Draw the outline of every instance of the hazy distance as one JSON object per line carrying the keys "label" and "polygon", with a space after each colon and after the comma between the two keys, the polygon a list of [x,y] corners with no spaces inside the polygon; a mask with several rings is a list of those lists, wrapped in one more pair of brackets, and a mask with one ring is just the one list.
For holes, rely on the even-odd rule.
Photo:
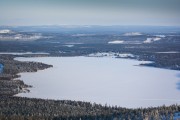
{"label": "hazy distance", "polygon": [[0,0],[0,25],[26,26],[33,25],[140,25],[161,26],[180,26],[180,0]]}

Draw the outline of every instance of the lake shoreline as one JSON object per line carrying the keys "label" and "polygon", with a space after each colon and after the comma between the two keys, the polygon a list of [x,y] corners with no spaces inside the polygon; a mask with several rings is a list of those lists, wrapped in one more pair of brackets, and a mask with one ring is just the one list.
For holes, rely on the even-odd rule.
{"label": "lake shoreline", "polygon": [[28,72],[38,72],[36,71],[46,69],[53,66],[45,64],[42,63],[28,62],[22,62],[14,60],[14,58],[17,56],[9,55],[0,55],[1,59],[0,58],[0,63],[4,66],[3,69],[2,73],[0,73],[0,81],[1,83],[0,96],[10,96],[23,92],[29,92],[28,87],[33,87],[31,86],[26,84],[21,80],[19,79],[20,77],[19,73]]}
{"label": "lake shoreline", "polygon": [[[0,104],[2,107],[0,111],[2,111],[0,115],[0,118],[12,118],[13,115],[15,117],[13,118],[18,118],[19,114],[21,117],[28,118],[42,119],[49,118],[54,119],[52,118],[66,119],[64,118],[79,119],[85,119],[85,120],[89,118],[93,119],[98,118],[105,119],[104,117],[109,118],[107,117],[116,118],[120,117],[126,119],[127,116],[121,116],[126,114],[128,114],[129,117],[133,119],[134,115],[129,113],[134,112],[139,112],[144,111],[142,115],[138,114],[137,115],[138,118],[145,118],[146,115],[158,111],[160,112],[160,115],[164,115],[165,118],[169,118],[172,117],[175,112],[179,111],[180,107],[179,105],[164,106],[156,107],[145,108],[133,109],[125,109],[127,108],[105,106],[99,105],[102,107],[93,107],[94,105],[93,103],[81,102],[77,101],[73,101],[63,100],[63,101],[61,105],[65,105],[65,109],[63,110],[62,111],[62,106],[58,106],[54,107],[55,103],[61,102],[62,100],[58,100],[40,99],[32,98],[16,97],[11,95],[13,94],[9,94],[5,96],[3,95],[2,94],[0,100],[1,98]],[[45,109],[47,110],[51,110],[52,108],[56,108],[61,109],[61,112],[62,113],[55,113],[51,111],[47,111],[43,114],[41,111],[45,108],[42,108],[41,104],[42,103],[43,103],[47,105]],[[70,112],[74,111],[74,112],[79,109],[83,111],[85,110],[83,109],[91,110],[87,112],[80,114],[81,113],[67,114],[66,108]],[[18,57],[17,56],[13,56],[9,55],[10,56],[5,56],[6,60],[14,61],[14,57]],[[25,114],[20,110],[24,109],[26,112],[25,108],[26,110],[28,104],[29,110],[31,109],[34,111],[29,111],[29,113]],[[21,76],[17,76],[17,72],[15,76],[15,74],[7,77],[7,78],[12,80],[13,79]],[[16,111],[17,115],[13,114],[15,113],[9,114],[10,113],[12,109]],[[39,108],[35,110],[32,108],[35,107],[34,105],[41,106],[41,107],[37,107]],[[78,107],[78,104],[86,104],[88,105],[80,106]],[[69,107],[76,107],[72,110],[70,110]],[[109,112],[105,111],[107,110],[112,110]],[[164,114],[168,111],[169,114]],[[33,71],[34,72],[38,71],[37,70],[37,69]],[[91,109],[88,107],[92,105]],[[95,112],[91,112],[92,109]],[[98,104],[94,106],[99,106]],[[33,57],[35,56],[31,56],[29,57]],[[6,67],[7,66],[3,67],[6,68]],[[2,81],[2,76],[1,79]],[[28,87],[30,86],[25,86]],[[7,97],[10,96],[12,97]],[[9,106],[8,108],[6,107]]]}
{"label": "lake shoreline", "polygon": [[[15,54],[9,53],[11,54],[5,54],[7,53],[0,54],[1,56],[5,56],[5,59],[7,56],[8,61],[12,61],[13,62],[15,61],[14,58],[19,57],[25,57],[29,58],[34,57],[82,57],[81,55],[71,55],[63,56],[65,55],[61,56],[57,55],[52,55],[48,53],[39,53],[41,54],[35,53],[36,54],[28,52],[27,53],[23,54],[25,53],[22,53],[18,54],[20,53]],[[10,74],[9,73],[5,74],[0,74],[0,80],[4,80],[3,79],[7,80],[11,80],[16,79],[20,77],[18,74],[26,72],[37,72],[39,70],[48,69],[46,68],[52,67],[54,67],[50,65],[48,66],[47,67],[44,63],[45,67],[44,65],[45,68],[35,68],[37,69],[31,68],[34,70],[28,70],[22,71],[17,73],[17,72],[14,71],[16,70],[12,70]],[[161,67],[156,64],[156,62],[151,61],[147,61],[151,63],[140,64],[136,66],[140,66],[150,67],[172,70],[178,70],[179,72],[179,69],[174,69],[161,66],[163,67]],[[138,59],[135,57],[130,56],[124,57],[117,56],[113,56],[112,58],[121,59],[129,59],[138,61],[142,61],[144,59]],[[33,87],[31,85],[27,85],[22,82],[21,87],[21,90],[23,89],[22,88],[25,88],[25,91],[21,91],[18,92],[28,92],[30,91],[26,88],[31,87],[29,88]],[[83,57],[100,57],[98,56],[94,56],[84,55]],[[1,61],[2,65],[5,64],[3,60]],[[19,93],[11,93],[11,95],[16,94],[17,94]],[[102,57],[108,57],[106,56],[99,56]],[[3,68],[4,69],[6,69],[4,65]],[[25,66],[21,66],[19,67],[23,67]],[[22,61],[17,61],[20,62]],[[15,91],[17,92],[17,90]]]}
{"label": "lake shoreline", "polygon": [[[63,56],[59,55],[52,55],[48,53],[34,53],[28,52],[26,53],[20,53],[12,54],[14,53],[6,54],[7,53],[0,54],[0,56],[4,56],[7,57],[8,61],[10,61],[14,62],[14,58],[19,57],[80,57],[83,55],[67,55]],[[0,74],[0,80],[5,79],[5,80],[8,79],[6,80],[16,79],[20,77],[18,74],[24,72],[37,72],[37,70],[41,70],[46,69],[53,66],[49,65],[51,66],[39,69],[37,68],[33,70],[27,70],[20,72],[17,73],[14,69],[13,71],[14,73],[13,73],[12,74],[12,70],[10,74],[9,73],[5,74]],[[150,61],[149,62],[151,63],[139,64],[138,66],[152,67],[157,68],[172,70],[178,70],[179,72],[179,69],[173,69],[169,67],[165,67],[157,65],[156,62]],[[130,59],[140,61],[144,60],[145,59],[140,59],[136,57],[128,56],[127,57],[113,56],[113,58],[120,59]],[[22,88],[33,87],[28,85],[27,85],[23,83],[22,82],[23,87],[21,86]],[[84,55],[84,57],[100,57],[98,56],[94,56]],[[2,66],[4,62],[2,59]],[[102,57],[108,57],[106,56],[99,56]],[[4,69],[6,69],[4,65],[3,68]],[[95,52],[94,54],[96,54]],[[19,60],[18,62],[20,62]],[[21,67],[23,67],[22,65]],[[21,92],[23,92],[22,90]]]}
{"label": "lake shoreline", "polygon": [[[61,92],[58,94],[62,94],[62,98],[54,97],[48,97],[49,93],[51,96],[55,95],[56,91],[51,92],[54,94],[50,94],[50,92],[46,92],[47,96],[43,96],[45,88],[47,88],[46,84],[52,86],[54,82],[55,86],[57,86],[52,88],[59,90],[58,86],[56,85],[60,84],[61,91],[65,91],[67,97],[70,92],[66,91],[66,88],[69,88],[76,89],[76,86],[75,88],[67,83],[66,82],[64,86],[65,87],[61,86],[62,83],[63,86],[63,80],[67,80],[68,77],[63,75],[67,75],[67,73],[62,73],[64,72],[60,70],[68,71],[72,74],[70,76],[76,75],[77,77],[79,73],[86,76],[86,77],[81,78],[77,78],[75,77],[77,84],[73,85],[83,84],[79,87],[83,89],[84,89],[83,85],[84,81],[86,83],[90,83],[87,85],[94,86],[93,91],[98,91],[99,95],[103,95],[104,93],[111,94],[109,90],[99,93],[100,91],[94,89],[100,84],[107,81],[112,80],[112,84],[108,82],[108,85],[112,86],[113,84],[113,87],[110,87],[110,90],[114,90],[112,88],[114,88],[118,89],[117,83],[121,85],[119,87],[125,83],[121,81],[122,80],[124,79],[130,82],[128,86],[128,82],[123,86],[127,86],[134,88],[133,92],[134,91],[136,91],[135,87],[130,84],[135,82],[131,78],[127,78],[127,76],[123,76],[126,78],[121,78],[121,77],[121,76],[118,76],[120,79],[120,81],[113,81],[113,79],[115,80],[116,79],[111,77],[116,76],[118,71],[115,71],[115,65],[118,69],[116,70],[121,70],[119,74],[120,75],[121,71],[122,73],[130,71],[134,71],[131,76],[133,75],[136,82],[137,80],[139,87],[143,87],[146,86],[144,82],[147,82],[151,87],[151,84],[157,86],[155,82],[151,82],[151,78],[153,80],[150,76],[156,76],[154,79],[155,79],[159,78],[161,82],[159,83],[158,81],[158,86],[161,86],[163,82],[167,83],[172,86],[168,86],[170,87],[176,87],[176,82],[178,78],[168,78],[168,76],[163,78],[156,73],[158,73],[163,76],[167,74],[173,73],[172,75],[176,73],[180,73],[177,71],[173,71],[166,69],[158,69],[153,67],[139,66],[140,63],[150,63],[147,61],[139,61],[132,59],[117,59],[109,57],[94,57],[78,56],[74,57],[53,57],[41,58],[37,57],[33,58],[20,58],[16,60],[42,62],[48,64],[52,64],[54,67],[51,69],[44,70],[36,73],[24,73],[20,75],[25,76],[21,79],[25,79],[25,83],[27,83],[34,86],[34,88],[29,88],[31,89],[33,93],[23,94],[19,95],[25,96],[24,97],[28,96],[32,98],[35,98],[31,95],[36,92],[35,96],[37,98],[59,99],[59,100],[63,99],[72,100],[81,100],[88,101],[105,104],[106,102],[110,105],[114,105],[123,106],[116,103],[117,104],[111,104],[112,100],[101,102],[97,100],[86,99],[80,98],[78,99],[63,97],[64,94]],[[140,99],[135,97],[135,102],[142,99],[144,103],[147,102],[158,100],[160,104],[168,101],[178,101],[173,97],[168,97],[167,93],[167,98],[149,97],[141,98],[139,95]],[[139,79],[142,79],[140,75],[137,79],[138,74],[134,76],[133,74],[135,73],[136,69],[141,71],[141,69],[146,71],[146,68],[150,73],[150,75],[148,79],[145,76],[144,81],[139,81]],[[50,76],[55,76],[50,73],[58,74],[61,76],[60,79],[56,80],[52,77],[52,78],[46,77],[40,77],[36,75],[38,75],[45,76],[43,75],[49,74]],[[96,75],[95,75],[91,73],[95,70],[100,71],[100,66],[103,70],[107,71],[105,73]],[[93,80],[98,81],[97,86],[92,84],[91,85],[91,80],[86,79],[91,78],[93,82]],[[109,62],[110,66],[113,66],[109,68],[105,67],[106,62]],[[74,69],[73,68],[81,68],[81,65],[83,65],[83,71]],[[114,72],[115,73],[110,73],[114,75],[112,76],[107,76],[109,73],[109,70]],[[142,74],[148,77],[149,73],[145,73],[142,71],[139,73],[144,73]],[[34,80],[28,79],[32,77],[30,76],[35,76],[32,78],[41,78],[36,80]],[[105,74],[109,79],[102,78],[103,74]],[[126,67],[125,63],[123,63],[127,61],[130,67]],[[58,61],[61,63],[59,67],[56,65]],[[99,88],[101,89],[105,89],[103,86],[107,86],[105,84]],[[91,76],[97,76],[95,77],[100,78],[100,81],[94,77]],[[70,64],[74,61],[77,65]],[[122,70],[118,68],[121,68],[121,66],[126,69]],[[95,68],[92,66],[97,66],[98,64],[99,68]],[[146,89],[148,88],[150,92],[151,88],[147,86]],[[43,86],[43,90],[41,90],[41,83]],[[97,63],[95,65],[93,61],[94,61],[98,62]],[[156,71],[158,72],[152,72],[152,75],[151,75],[151,71]],[[61,84],[59,83],[57,81],[61,80]],[[120,101],[124,99],[127,99],[122,96],[123,97]],[[53,62],[55,59],[56,63],[54,64]],[[164,94],[162,93],[156,92],[158,93],[156,94]],[[116,96],[111,96],[113,97],[108,97],[106,98],[111,98]],[[88,74],[85,73],[85,71],[88,71]],[[160,88],[165,90],[165,87]],[[85,97],[86,95],[79,95]],[[90,76],[87,75],[91,72]],[[120,92],[119,94],[123,94],[125,94]],[[93,94],[94,96],[94,93],[90,93],[88,94]],[[157,105],[153,105],[154,108]],[[39,82],[42,80],[43,83]],[[113,92],[117,94],[118,94],[115,91]],[[80,71],[76,73],[75,71]],[[159,71],[163,71],[159,73],[158,71]],[[49,81],[50,82],[46,83],[48,80]],[[76,93],[79,91],[81,93],[78,89]],[[72,69],[72,71],[69,69],[68,68]],[[173,80],[168,80],[168,79],[172,79]],[[42,92],[37,92],[38,91],[36,90],[40,91]],[[95,69],[93,71],[91,69]],[[56,76],[56,78],[60,77]],[[81,81],[80,83],[77,81]],[[71,91],[75,91],[77,90],[73,90]],[[174,94],[178,91],[172,93],[174,93]],[[142,93],[140,92],[140,94],[144,94]],[[114,65],[110,64],[113,63]],[[84,85],[87,87],[89,86]],[[169,95],[171,96],[170,92]],[[55,72],[58,71],[58,73]],[[131,74],[131,72],[128,73]],[[45,80],[46,82],[43,82]],[[90,61],[92,62],[87,62]],[[57,69],[60,68],[62,69]],[[93,90],[88,90],[91,91]],[[123,90],[118,90],[121,91]],[[153,92],[152,95],[154,94]],[[167,104],[170,105],[172,104]]]}

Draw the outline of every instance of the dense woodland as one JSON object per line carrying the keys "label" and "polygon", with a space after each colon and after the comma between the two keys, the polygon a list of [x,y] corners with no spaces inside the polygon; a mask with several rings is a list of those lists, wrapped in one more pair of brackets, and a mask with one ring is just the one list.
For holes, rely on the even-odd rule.
{"label": "dense woodland", "polygon": [[[38,70],[42,70],[47,68],[52,67],[52,65],[42,64],[44,63],[28,62],[22,62],[14,60],[14,57],[16,56],[10,55],[0,55],[0,63],[4,66],[2,72],[0,74],[0,96],[5,95],[9,95],[9,96],[17,94],[20,92],[28,92],[29,90],[27,88],[32,86],[27,85],[21,80],[17,79],[21,76],[17,74],[23,72],[36,72]],[[16,79],[16,80],[13,79],[17,78]]]}
{"label": "dense woodland", "polygon": [[[143,60],[152,61],[155,63],[151,64],[146,64],[149,66],[171,69],[176,70],[180,70],[180,42],[178,41],[180,38],[179,36],[176,41],[171,43],[167,41],[174,40],[176,38],[168,38],[162,41],[166,41],[167,42],[159,42],[147,44],[113,44],[111,45],[103,42],[95,44],[96,43],[76,44],[72,47],[67,47],[65,41],[65,40],[63,42],[63,43],[53,40],[55,39],[50,39],[48,43],[47,40],[42,40],[27,42],[20,41],[20,42],[13,41],[3,42],[5,41],[0,41],[0,52],[30,52],[28,51],[35,52],[41,52],[50,53],[50,56],[83,56],[94,53],[101,52],[106,52],[125,53],[129,53],[134,55],[136,56],[132,59]],[[174,51],[177,53],[158,53],[161,52],[168,52],[170,51]],[[74,40],[72,37],[69,41],[71,42]],[[65,37],[60,39],[66,39],[68,39]],[[89,41],[93,39],[92,37]],[[75,38],[75,39],[79,39],[80,38]],[[138,39],[142,39],[141,37]]]}
{"label": "dense woodland", "polygon": [[130,109],[113,106],[102,105],[88,102],[75,101],[63,100],[48,100],[28,98],[14,97],[0,97],[0,118],[1,120],[10,119],[15,119],[19,120],[30,119],[36,120],[38,119],[42,120],[46,119],[63,120],[113,120],[172,120],[173,118],[173,114],[176,112],[180,111],[180,106],[176,105],[174,105],[167,107],[164,106],[151,108],[146,108]]}

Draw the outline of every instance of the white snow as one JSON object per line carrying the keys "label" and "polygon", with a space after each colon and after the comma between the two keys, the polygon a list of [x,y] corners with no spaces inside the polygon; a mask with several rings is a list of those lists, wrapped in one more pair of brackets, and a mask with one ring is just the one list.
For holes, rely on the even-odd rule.
{"label": "white snow", "polygon": [[94,34],[75,34],[71,36],[77,37],[90,36],[96,35]]}
{"label": "white snow", "polygon": [[161,40],[161,38],[155,38],[152,40],[157,41]]}
{"label": "white snow", "polygon": [[43,37],[41,34],[35,33],[30,35],[22,34],[21,34],[17,33],[19,34],[5,36],[3,35],[0,36],[0,40],[19,40],[23,41],[32,40],[36,40],[41,38],[45,38],[47,37]]}
{"label": "white snow", "polygon": [[109,41],[108,44],[123,44],[125,42],[122,40],[117,40],[113,41]]}
{"label": "white snow", "polygon": [[124,58],[131,57],[136,57],[132,54],[117,54],[118,57]]}
{"label": "white snow", "polygon": [[143,42],[145,43],[149,43],[153,42],[153,38],[148,38]]}
{"label": "white snow", "polygon": [[64,45],[62,46],[70,47],[74,47],[74,45]]}
{"label": "white snow", "polygon": [[129,33],[125,33],[124,36],[138,36],[143,34],[139,32],[131,32]]}
{"label": "white snow", "polygon": [[88,55],[88,57],[114,57],[114,53],[110,52],[109,53],[103,52],[96,52],[98,53],[93,53]]}
{"label": "white snow", "polygon": [[163,35],[154,35],[157,37],[165,38],[167,36]]}
{"label": "white snow", "polygon": [[6,29],[4,30],[0,30],[0,34],[9,33],[11,33],[11,30]]}
{"label": "white snow", "polygon": [[66,43],[64,44],[71,45],[83,44],[83,43],[70,42],[68,43]]}
{"label": "white snow", "polygon": [[147,63],[149,62],[124,59],[117,59],[105,57],[100,58],[94,57],[38,57],[36,58],[16,58],[16,60],[25,61],[36,61],[44,63],[53,65],[53,68],[51,68],[33,73],[21,73],[21,78],[25,83],[33,86],[33,88],[30,88],[30,93],[23,93],[16,95],[18,96],[48,99],[71,100],[94,102],[103,104],[114,105],[131,108],[144,107],[149,107],[153,106],[155,107],[163,105],[180,104],[180,92],[177,88],[178,86],[179,78],[176,76],[180,74],[180,71],[161,69],[150,67],[144,67],[134,66],[143,63]]}
{"label": "white snow", "polygon": [[98,53],[93,53],[88,55],[88,57],[113,57],[111,58],[120,57],[124,58],[131,57],[136,57],[132,54],[126,53],[122,53],[108,52],[96,52]]}
{"label": "white snow", "polygon": [[158,53],[162,53],[166,54],[171,53],[180,53],[180,52],[176,51],[168,51],[166,52],[155,52]]}
{"label": "white snow", "polygon": [[17,55],[23,55],[36,54],[48,54],[50,53],[42,52],[34,52],[36,53],[30,52],[0,52],[0,54],[4,54]]}
{"label": "white snow", "polygon": [[142,43],[152,43],[152,42],[161,40],[161,38],[157,37],[155,38],[148,38]]}

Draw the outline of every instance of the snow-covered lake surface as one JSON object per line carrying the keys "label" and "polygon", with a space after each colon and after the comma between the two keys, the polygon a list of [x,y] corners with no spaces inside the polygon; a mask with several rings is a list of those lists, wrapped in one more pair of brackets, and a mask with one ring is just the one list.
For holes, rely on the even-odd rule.
{"label": "snow-covered lake surface", "polygon": [[20,57],[15,60],[26,61],[34,61],[41,62],[53,65],[55,67],[33,73],[21,73],[21,79],[23,79],[26,84],[33,85],[33,88],[30,88],[31,92],[18,94],[17,96],[22,96],[26,97],[65,100],[76,100],[93,102],[110,105],[117,105],[123,107],[134,108],[141,107],[145,107],[165,105],[169,105],[177,103],[180,104],[180,90],[178,90],[180,79],[180,71],[162,69],[150,67],[135,66],[141,63],[145,63],[147,62],[125,59],[120,59],[105,57],[97,58],[99,57],[48,57],[28,58],[24,58]]}

